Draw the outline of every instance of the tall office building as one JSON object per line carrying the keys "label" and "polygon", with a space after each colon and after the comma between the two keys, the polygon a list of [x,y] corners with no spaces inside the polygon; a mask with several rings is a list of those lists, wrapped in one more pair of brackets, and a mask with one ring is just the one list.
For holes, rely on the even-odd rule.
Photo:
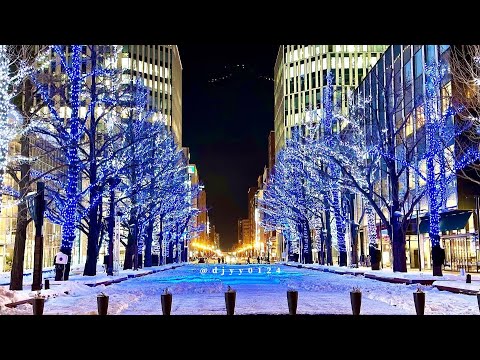
{"label": "tall office building", "polygon": [[[395,102],[402,104],[395,109],[396,142],[396,151],[411,151],[422,172],[426,172],[426,161],[423,157],[429,140],[425,134],[425,102],[426,86],[425,65],[442,62],[448,63],[451,51],[461,52],[463,48],[449,45],[391,45],[384,53],[355,91],[355,96],[371,97],[371,105],[368,109],[368,119],[380,119],[380,123],[385,122],[386,110],[380,105],[384,100],[384,95],[380,90],[384,84],[393,83]],[[440,214],[440,242],[445,251],[445,269],[456,271],[463,270],[480,272],[480,251],[478,235],[478,204],[476,199],[480,191],[479,183],[466,179],[458,173],[449,175],[450,181],[447,186],[444,204]],[[409,268],[431,269],[431,243],[429,237],[428,197],[424,195],[416,205],[406,232],[406,261]],[[451,98],[462,101],[469,93],[463,93],[462,87],[449,71],[441,83],[442,107],[448,106]],[[380,219],[376,216],[377,236],[382,254],[382,266],[387,267],[393,263],[393,253],[388,233]],[[404,194],[407,188],[413,194],[426,185],[425,180],[414,172],[402,174],[400,181],[400,193]],[[359,225],[359,252],[367,253],[367,228],[366,219],[361,217],[362,211],[360,200],[357,196],[355,220]],[[388,198],[390,177],[382,168],[376,186],[381,194]],[[452,160],[447,155],[449,151],[458,153],[462,150],[455,141],[449,145],[450,151],[445,150],[446,163]],[[368,145],[375,140],[373,136],[367,136]],[[405,208],[412,204],[412,198],[408,197]],[[374,129],[374,125],[368,121],[365,126]],[[451,164],[445,172],[450,173]],[[453,118],[449,121],[459,121]],[[471,174],[474,178],[479,175]]]}
{"label": "tall office building", "polygon": [[121,66],[124,71],[124,81],[130,81],[138,76],[144,78],[144,84],[150,89],[148,109],[155,109],[157,117],[164,114],[166,123],[174,135],[179,147],[182,147],[182,66],[177,45],[124,45],[122,55],[120,58]]}
{"label": "tall office building", "polygon": [[335,76],[335,101],[341,103],[342,109],[346,109],[348,90],[352,90],[358,86],[369,70],[377,61],[387,46],[383,45],[280,45],[274,71],[274,107],[275,154],[277,154],[291,135],[291,128],[302,124],[306,110],[310,107],[322,108],[322,98],[328,72],[332,70]]}

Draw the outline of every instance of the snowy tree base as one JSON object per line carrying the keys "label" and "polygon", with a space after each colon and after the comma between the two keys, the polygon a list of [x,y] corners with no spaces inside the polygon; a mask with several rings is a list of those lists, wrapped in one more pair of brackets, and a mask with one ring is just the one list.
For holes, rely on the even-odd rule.
{"label": "snowy tree base", "polygon": [[433,265],[433,276],[443,276],[442,270],[442,266],[440,265]]}

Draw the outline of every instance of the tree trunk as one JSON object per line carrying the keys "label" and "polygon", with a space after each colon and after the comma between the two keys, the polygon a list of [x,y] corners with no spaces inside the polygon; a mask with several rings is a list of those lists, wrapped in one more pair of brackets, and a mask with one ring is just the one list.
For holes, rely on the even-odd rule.
{"label": "tree trunk", "polygon": [[[10,290],[23,290],[23,279],[24,259],[26,243],[27,229],[28,222],[27,218],[28,212],[27,206],[25,202],[21,202],[17,208],[17,223],[15,237],[15,241],[13,257],[13,262],[11,272]],[[24,162],[20,167],[20,171],[21,175],[19,185],[21,198],[24,199],[29,190],[30,176],[30,164]],[[21,152],[22,156],[28,157],[30,152],[29,140],[27,136],[22,136],[20,140]]]}
{"label": "tree trunk", "polygon": [[168,243],[167,263],[168,264],[173,263],[173,241],[170,240]]}
{"label": "tree trunk", "polygon": [[331,227],[330,218],[330,213],[327,209],[327,211],[325,211],[325,223],[327,232],[326,241],[326,247],[327,265],[333,265],[332,243]]}
{"label": "tree trunk", "polygon": [[321,232],[319,234],[320,238],[320,242],[319,257],[319,264],[324,265],[325,263],[325,236],[322,230],[318,230]]}
{"label": "tree trunk", "polygon": [[398,221],[398,217],[392,216],[392,213],[391,218],[392,228],[391,239],[393,239],[392,243],[393,257],[393,272],[407,272],[406,259],[405,236],[405,232],[402,227],[401,223]]}
{"label": "tree trunk", "polygon": [[[90,188],[89,195],[89,204],[91,207],[88,215],[89,223],[86,261],[83,276],[96,276],[96,267],[98,256],[98,241],[100,229],[99,228],[99,224],[101,221],[101,212],[99,216],[99,208],[98,203],[92,206],[93,201],[98,201],[97,198],[99,194],[98,186],[95,185]],[[96,126],[95,111],[92,111],[90,118],[90,122],[88,131],[90,132],[89,143],[89,184],[96,184],[97,180],[96,145]],[[96,103],[97,99],[96,88],[96,76],[94,71],[91,78],[91,86],[90,93],[92,102]],[[92,70],[96,70],[96,49],[93,45],[91,55],[91,62]]]}
{"label": "tree trunk", "polygon": [[147,232],[145,240],[145,253],[144,266],[147,267],[151,267],[152,265],[152,251],[153,231],[153,220],[150,220],[147,226],[146,232]]}
{"label": "tree trunk", "polygon": [[[83,276],[96,276],[96,268],[98,257],[99,249],[98,245],[100,232],[100,225],[98,221],[99,215],[98,217],[99,208],[98,204],[93,206],[89,212],[89,220],[90,222],[89,227],[87,247],[87,253]],[[97,192],[95,191],[91,191],[89,196],[96,196]]]}
{"label": "tree trunk", "polygon": [[107,229],[108,236],[109,240],[108,247],[107,276],[113,276],[113,266],[114,248],[113,250],[114,244],[114,238],[115,216],[115,203],[114,205],[115,197],[115,192],[113,188],[113,179],[110,184],[110,189],[109,193],[110,197],[109,202],[109,213]]}
{"label": "tree trunk", "polygon": [[312,263],[312,254],[311,237],[311,233],[309,225],[307,220],[305,219],[302,223],[301,228],[303,233],[301,234],[303,239],[303,263],[310,264]]}
{"label": "tree trunk", "polygon": [[336,189],[332,190],[333,202],[333,206],[334,214],[336,222],[337,238],[337,242],[339,254],[339,266],[347,266],[347,254],[345,240],[345,234],[346,228],[343,219],[342,209],[341,206],[339,190],[334,190]]}
{"label": "tree trunk", "polygon": [[163,265],[165,260],[163,254],[163,246],[164,248],[163,239],[163,217],[161,214],[160,219],[160,223],[159,242],[159,265]]}
{"label": "tree trunk", "polygon": [[[134,233],[134,228],[132,231],[132,226],[130,226],[128,236],[127,244],[125,253],[124,266],[124,270],[133,268],[133,259],[135,251],[134,242],[135,241],[136,241]],[[129,222],[130,225],[134,224],[135,227],[136,225],[132,216]]]}
{"label": "tree trunk", "polygon": [[[433,272],[433,276],[443,276],[442,270],[442,266],[444,262],[445,258],[445,251],[438,245],[439,246],[433,246],[432,249],[432,254]],[[439,245],[440,235],[436,235],[439,239],[435,239]]]}
{"label": "tree trunk", "polygon": [[372,270],[380,270],[381,255],[381,251],[376,247],[376,244],[374,244],[370,243],[369,247],[369,251],[371,267]]}

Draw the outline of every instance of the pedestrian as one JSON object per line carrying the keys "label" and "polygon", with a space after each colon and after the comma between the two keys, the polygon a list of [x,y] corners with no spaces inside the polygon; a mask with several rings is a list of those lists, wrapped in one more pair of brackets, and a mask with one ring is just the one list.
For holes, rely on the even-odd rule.
{"label": "pedestrian", "polygon": [[257,263],[260,264],[260,256],[257,256]]}
{"label": "pedestrian", "polygon": [[250,264],[250,257],[248,257],[247,260],[247,264]]}

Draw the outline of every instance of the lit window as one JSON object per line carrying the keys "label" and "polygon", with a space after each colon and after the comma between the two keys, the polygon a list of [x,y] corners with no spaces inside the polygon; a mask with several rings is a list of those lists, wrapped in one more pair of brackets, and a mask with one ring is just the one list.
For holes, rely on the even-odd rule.
{"label": "lit window", "polygon": [[316,62],[314,59],[311,64],[312,73],[313,72],[315,72],[315,66]]}
{"label": "lit window", "polygon": [[405,123],[405,127],[406,137],[413,133],[413,125],[412,116],[410,113],[407,118]]}
{"label": "lit window", "polygon": [[305,49],[305,57],[308,58],[309,56],[309,46],[306,46]]}
{"label": "lit window", "polygon": [[[420,173],[425,179],[426,177],[426,160],[422,160],[420,163]],[[424,186],[426,183],[426,182],[423,178],[419,177],[419,184],[420,186]]]}
{"label": "lit window", "polygon": [[377,60],[376,56],[372,56],[370,59],[370,64],[372,67],[376,64]]}
{"label": "lit window", "polygon": [[425,118],[423,108],[423,106],[419,106],[421,107],[416,108],[416,125],[417,129],[418,129],[425,125]]}
{"label": "lit window", "polygon": [[131,65],[131,59],[128,57],[124,57],[126,58],[122,58],[122,68],[125,69],[130,69]]}
{"label": "lit window", "polygon": [[365,53],[367,50],[367,45],[362,45],[362,49]]}
{"label": "lit window", "polygon": [[451,88],[451,82],[449,82],[443,87],[442,88],[441,96],[442,100],[442,112],[446,111],[450,104],[451,96],[452,93]]}
{"label": "lit window", "polygon": [[324,70],[327,69],[327,60],[328,59],[324,58],[322,60],[322,67]]}
{"label": "lit window", "polygon": [[331,59],[331,67],[329,68],[334,69],[335,69],[335,56],[332,56]]}
{"label": "lit window", "polygon": [[355,45],[347,45],[347,51],[353,53],[351,52],[355,52]]}
{"label": "lit window", "polygon": [[298,50],[294,50],[294,59],[292,60],[297,61],[298,59]]}
{"label": "lit window", "polygon": [[336,52],[341,52],[342,50],[342,45],[336,45]]}
{"label": "lit window", "polygon": [[350,58],[348,57],[344,57],[344,69],[349,69],[350,67],[350,60],[349,62]]}
{"label": "lit window", "polygon": [[[448,196],[447,200],[446,205],[447,208],[456,207],[457,205],[457,195],[456,191],[452,191],[452,193]],[[463,234],[465,231],[465,229],[462,229]]]}
{"label": "lit window", "polygon": [[300,74],[301,76],[305,74],[305,71],[304,64],[301,64],[300,67]]}
{"label": "lit window", "polygon": [[363,64],[363,54],[362,54],[358,56],[357,59],[357,65],[360,70],[361,67],[362,69],[364,65]]}

